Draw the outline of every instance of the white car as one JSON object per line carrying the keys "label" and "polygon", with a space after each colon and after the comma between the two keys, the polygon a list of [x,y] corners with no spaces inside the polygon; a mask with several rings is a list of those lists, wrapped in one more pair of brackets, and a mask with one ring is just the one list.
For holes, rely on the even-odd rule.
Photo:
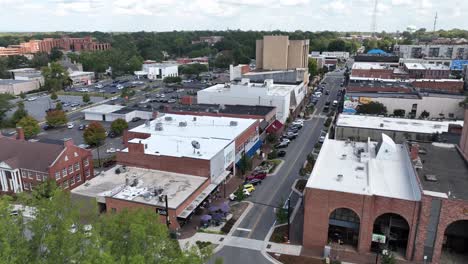
{"label": "white car", "polygon": [[112,148],[110,148],[106,150],[106,153],[114,153],[120,151],[120,149]]}
{"label": "white car", "polygon": [[75,123],[71,122],[67,124],[67,128],[70,129],[74,128],[74,124]]}
{"label": "white car", "polygon": [[[229,196],[229,198],[232,202],[233,201],[236,199],[236,195],[233,193],[232,192]],[[243,191],[244,195],[249,196],[250,196],[250,192],[246,189],[243,189]]]}
{"label": "white car", "polygon": [[37,100],[37,97],[31,97],[26,100],[28,101],[33,101]]}
{"label": "white car", "polygon": [[325,140],[325,136],[323,135],[321,135],[319,139],[319,143],[323,143]]}
{"label": "white car", "polygon": [[95,88],[99,88],[97,89],[103,88],[103,85],[102,84],[99,84],[95,85]]}
{"label": "white car", "polygon": [[120,84],[115,87],[119,90],[120,90],[124,88],[124,86]]}

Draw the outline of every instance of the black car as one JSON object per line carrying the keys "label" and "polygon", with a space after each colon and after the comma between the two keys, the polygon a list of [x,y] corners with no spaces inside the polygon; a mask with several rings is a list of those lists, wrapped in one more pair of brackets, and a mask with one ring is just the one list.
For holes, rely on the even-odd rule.
{"label": "black car", "polygon": [[299,130],[300,129],[294,126],[292,126],[290,127],[289,128],[287,132],[298,133]]}
{"label": "black car", "polygon": [[134,119],[133,117],[131,121],[133,122],[137,122],[141,120],[141,118],[139,117],[134,117]]}
{"label": "black car", "polygon": [[47,124],[46,124],[42,127],[44,131],[45,130],[48,130],[53,128],[53,127]]}
{"label": "black car", "polygon": [[278,158],[279,157],[285,157],[287,152],[283,150],[279,151],[277,153]]}
{"label": "black car", "polygon": [[78,128],[80,129],[78,130],[83,130],[87,127],[83,124],[80,124]]}
{"label": "black car", "polygon": [[244,184],[251,184],[255,186],[262,183],[262,180],[260,179],[255,179],[254,177],[254,179],[247,181],[244,182]]}
{"label": "black car", "polygon": [[325,95],[329,95],[329,90],[326,90],[325,93]]}
{"label": "black car", "polygon": [[325,105],[328,106],[329,106],[331,102],[330,101],[326,101]]}
{"label": "black car", "polygon": [[108,137],[110,138],[114,138],[118,136],[117,135],[115,132],[112,131],[108,133]]}

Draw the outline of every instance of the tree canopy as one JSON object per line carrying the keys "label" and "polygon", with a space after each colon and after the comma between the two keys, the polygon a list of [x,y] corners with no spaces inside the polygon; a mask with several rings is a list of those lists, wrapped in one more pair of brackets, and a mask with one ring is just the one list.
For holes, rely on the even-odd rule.
{"label": "tree canopy", "polygon": [[84,140],[86,144],[93,146],[98,146],[103,144],[106,138],[106,131],[105,129],[100,123],[96,122],[91,122],[88,127],[84,130],[83,135]]}
{"label": "tree canopy", "polygon": [[111,131],[118,135],[120,135],[125,131],[123,130],[128,129],[128,123],[123,119],[119,118],[115,120],[111,123]]}
{"label": "tree canopy", "polygon": [[57,62],[53,62],[49,65],[51,66],[43,67],[42,70],[42,74],[44,77],[45,84],[45,88],[49,91],[56,91],[63,90],[64,87],[70,84],[69,75],[67,71],[58,63]]}
{"label": "tree canopy", "polygon": [[18,126],[16,127],[22,127],[24,132],[25,138],[28,139],[32,138],[40,132],[40,127],[38,121],[32,117],[28,115],[20,119],[16,125]]}
{"label": "tree canopy", "polygon": [[47,124],[53,127],[64,125],[68,122],[68,119],[65,112],[63,110],[59,109],[52,109],[46,112],[46,120]]}
{"label": "tree canopy", "polygon": [[387,109],[382,103],[378,102],[370,102],[367,104],[362,104],[357,107],[357,111],[360,115],[361,114],[382,115],[387,113]]}

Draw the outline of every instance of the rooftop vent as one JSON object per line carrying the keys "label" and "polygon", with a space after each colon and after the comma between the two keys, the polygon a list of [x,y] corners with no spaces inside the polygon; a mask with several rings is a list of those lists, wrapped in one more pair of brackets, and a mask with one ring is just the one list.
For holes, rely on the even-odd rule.
{"label": "rooftop vent", "polygon": [[384,124],[382,123],[380,123],[380,127],[384,127]]}
{"label": "rooftop vent", "polygon": [[163,124],[160,122],[159,122],[155,124],[155,131],[162,131],[163,129]]}
{"label": "rooftop vent", "polygon": [[338,174],[336,179],[339,183],[340,182],[343,180],[343,175],[342,174]]}
{"label": "rooftop vent", "polygon": [[166,116],[164,119],[166,120],[164,121],[171,121],[174,119],[170,116]]}
{"label": "rooftop vent", "polygon": [[151,121],[147,120],[145,122],[145,127],[150,127],[150,122]]}
{"label": "rooftop vent", "polygon": [[238,124],[238,122],[236,121],[230,121],[230,126],[237,126]]}
{"label": "rooftop vent", "polygon": [[347,156],[346,154],[342,154],[341,157],[342,160],[345,160]]}
{"label": "rooftop vent", "polygon": [[358,166],[357,168],[356,166],[356,171],[363,171],[364,169],[364,167],[362,166]]}
{"label": "rooftop vent", "polygon": [[179,127],[187,127],[187,122],[183,121],[181,122],[179,122]]}
{"label": "rooftop vent", "polygon": [[194,122],[197,121],[197,117],[194,116],[193,119]]}
{"label": "rooftop vent", "polygon": [[438,180],[436,175],[432,174],[425,174],[425,180],[428,181],[433,182],[437,182]]}

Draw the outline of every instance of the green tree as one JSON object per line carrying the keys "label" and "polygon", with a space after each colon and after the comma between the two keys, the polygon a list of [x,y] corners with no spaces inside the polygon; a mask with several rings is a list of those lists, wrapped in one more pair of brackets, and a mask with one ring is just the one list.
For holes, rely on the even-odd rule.
{"label": "green tree", "polygon": [[84,95],[83,93],[82,100],[84,103],[89,103],[90,102],[90,98],[89,94],[85,93]]}
{"label": "green tree", "polygon": [[55,106],[55,110],[63,110],[63,106],[61,102],[57,102]]}
{"label": "green tree", "polygon": [[60,64],[56,62],[52,62],[49,67],[43,67],[42,70],[42,75],[44,76],[45,84],[45,89],[49,91],[56,91],[63,90],[64,87],[70,84],[70,81],[68,73]]}
{"label": "green tree", "polygon": [[12,99],[10,98],[12,97],[7,94],[0,94],[0,125],[4,125],[6,120],[5,119],[6,112],[8,112],[11,108],[12,106],[9,100]]}
{"label": "green tree", "polygon": [[17,104],[17,110],[14,112],[12,118],[11,116],[11,121],[14,125],[15,124],[20,120],[25,117],[28,116],[28,113],[26,109],[25,108],[24,102],[20,101]]}
{"label": "green tree", "polygon": [[252,165],[252,163],[251,158],[250,158],[244,153],[241,158],[238,165],[240,172],[241,170],[242,175],[244,175],[247,171],[251,169]]}
{"label": "green tree", "polygon": [[65,125],[68,121],[68,119],[65,112],[63,110],[57,109],[53,109],[55,110],[50,110],[46,112],[46,120],[47,124],[53,127]]}
{"label": "green tree", "polygon": [[123,119],[120,118],[115,120],[111,123],[111,131],[115,133],[117,135],[122,135],[125,129],[128,129],[128,123]]}
{"label": "green tree", "polygon": [[336,39],[336,40],[331,41],[328,46],[328,51],[345,51],[346,49],[346,45],[345,41],[340,39]]}
{"label": "green tree", "polygon": [[25,138],[28,139],[32,138],[40,132],[40,128],[39,124],[37,120],[30,116],[24,116],[17,124],[16,123],[17,127],[22,127],[24,131]]}
{"label": "green tree", "polygon": [[224,52],[217,55],[214,62],[215,67],[223,69],[228,69],[231,63],[232,64],[233,62],[233,57],[231,53],[229,52]]}
{"label": "green tree", "polygon": [[33,197],[38,201],[39,201],[43,199],[48,199],[52,198],[54,194],[57,189],[57,184],[55,179],[47,179],[46,181],[36,186],[35,187],[32,192],[32,197]]}
{"label": "green tree", "polygon": [[8,71],[9,67],[8,68],[8,63],[7,58],[1,57],[0,58],[0,79],[5,79],[10,78],[10,75]]}
{"label": "green tree", "polygon": [[308,62],[308,66],[310,77],[310,79],[313,79],[316,75],[317,77],[318,71],[318,67],[316,59],[310,58]]}
{"label": "green tree", "polygon": [[19,96],[21,99],[25,99],[26,98],[26,94],[23,92],[21,92]]}
{"label": "green tree", "polygon": [[281,199],[276,209],[276,217],[278,224],[286,223],[288,219],[288,210],[287,208],[283,208],[284,203],[285,205],[285,200],[283,199]]}
{"label": "green tree", "polygon": [[50,61],[56,61],[60,60],[63,56],[63,55],[62,51],[58,48],[57,47],[53,47],[51,50],[49,57]]}
{"label": "green tree", "polygon": [[53,100],[57,100],[58,98],[57,94],[54,92],[52,92],[50,96],[51,99]]}
{"label": "green tree", "polygon": [[93,146],[99,146],[103,144],[106,138],[106,131],[105,129],[100,123],[96,122],[91,122],[88,127],[84,130],[83,137],[86,144]]}
{"label": "green tree", "polygon": [[24,56],[20,55],[16,55],[14,56],[8,56],[8,68],[11,69],[15,69],[20,68],[29,67],[30,63],[28,59]]}
{"label": "green tree", "polygon": [[393,111],[393,115],[399,117],[404,117],[405,115],[405,110],[403,109],[396,109]]}
{"label": "green tree", "polygon": [[362,104],[357,107],[357,111],[360,115],[361,114],[382,115],[387,113],[387,109],[386,108],[382,103],[378,102],[371,102],[367,104]]}
{"label": "green tree", "polygon": [[172,77],[168,76],[170,77],[165,77],[163,80],[164,83],[181,83],[182,80],[181,77]]}
{"label": "green tree", "polygon": [[31,61],[31,66],[38,69],[44,67],[48,65],[49,61],[49,57],[47,53],[43,52],[39,52],[37,53],[36,53]]}
{"label": "green tree", "polygon": [[421,111],[420,118],[425,119],[429,117],[430,115],[430,113],[425,110],[424,109],[422,113]]}
{"label": "green tree", "polygon": [[3,263],[27,263],[27,257],[29,253],[28,248],[28,241],[25,235],[25,227],[26,223],[21,214],[17,216],[12,217],[11,212],[12,209],[11,204],[11,198],[8,196],[1,196],[0,201],[0,257]]}

